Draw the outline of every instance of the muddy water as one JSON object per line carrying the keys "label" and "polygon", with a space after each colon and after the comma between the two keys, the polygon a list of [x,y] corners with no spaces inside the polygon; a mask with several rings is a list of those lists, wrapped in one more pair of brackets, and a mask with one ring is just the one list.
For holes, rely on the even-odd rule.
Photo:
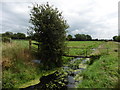
{"label": "muddy water", "polygon": [[[60,68],[62,69],[59,71],[57,71],[49,75],[41,77],[40,79],[40,83],[36,84],[37,85],[30,86],[24,89],[37,89],[37,90],[49,88],[50,89],[65,89],[72,88],[76,88],[77,84],[80,84],[78,83],[82,82],[82,76],[80,76],[80,73],[84,70],[85,70],[87,66],[86,62],[87,63],[88,60],[89,62],[89,58],[84,59],[78,58],[74,58],[76,59],[71,60],[68,64]],[[37,63],[35,62],[39,63],[41,62],[35,61],[33,62]]]}
{"label": "muddy water", "polygon": [[[81,61],[81,60],[81,58],[77,58],[73,59],[70,63],[71,64],[67,66],[67,69],[72,69],[69,71],[70,70],[66,70],[66,66],[65,65],[64,70],[68,72],[68,77],[67,75],[68,81],[67,87],[70,88],[76,88],[77,84],[81,82],[82,82],[82,75],[81,78],[79,74],[82,72],[82,71],[86,69],[87,65],[86,62],[90,59],[88,58],[87,58],[83,60]],[[79,64],[73,64],[77,62],[78,62]],[[80,61],[82,62],[79,63],[79,62]],[[71,67],[71,65],[72,65],[72,66]],[[75,65],[75,66],[74,67],[74,65]]]}

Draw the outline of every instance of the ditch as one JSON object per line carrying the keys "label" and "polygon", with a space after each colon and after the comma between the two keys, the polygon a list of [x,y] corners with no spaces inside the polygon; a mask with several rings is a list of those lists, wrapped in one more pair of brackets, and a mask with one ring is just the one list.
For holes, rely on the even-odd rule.
{"label": "ditch", "polygon": [[[78,84],[83,81],[82,80],[83,77],[79,74],[83,73],[81,72],[86,69],[88,64],[86,63],[89,62],[89,58],[83,58],[85,59],[79,58],[75,58],[73,59],[67,64],[63,66],[58,70],[53,73],[46,76],[42,76],[40,79],[40,82],[38,84],[27,87],[22,89],[22,90],[27,89],[39,89],[37,90],[42,89],[47,89],[45,88],[52,89],[62,89],[75,88],[77,87],[77,83]],[[36,60],[32,62],[37,62]]]}

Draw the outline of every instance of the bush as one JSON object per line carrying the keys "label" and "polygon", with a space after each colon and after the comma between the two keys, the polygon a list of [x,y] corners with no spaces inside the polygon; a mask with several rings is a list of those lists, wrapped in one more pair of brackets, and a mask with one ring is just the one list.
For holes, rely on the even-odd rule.
{"label": "bush", "polygon": [[38,5],[38,4],[34,6],[33,7],[31,11],[30,17],[31,15],[30,23],[34,25],[34,27],[31,27],[34,32],[35,30],[36,41],[41,42],[40,48],[39,53],[40,51],[39,55],[41,59],[41,61],[44,65],[45,67],[46,65],[46,68],[50,68],[49,69],[54,67],[58,67],[62,65],[62,56],[64,55],[65,47],[66,31],[67,27],[68,29],[68,24],[67,26],[66,22],[62,16],[62,13],[57,10],[57,8],[55,9],[47,3],[48,4],[42,5]]}
{"label": "bush", "polygon": [[9,43],[11,42],[11,38],[6,37],[2,37],[2,42]]}

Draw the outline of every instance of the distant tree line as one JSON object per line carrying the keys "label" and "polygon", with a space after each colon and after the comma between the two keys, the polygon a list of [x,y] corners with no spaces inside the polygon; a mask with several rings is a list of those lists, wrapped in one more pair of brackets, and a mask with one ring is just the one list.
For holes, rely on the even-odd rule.
{"label": "distant tree line", "polygon": [[66,40],[71,41],[115,41],[120,42],[120,36],[114,36],[113,39],[99,39],[95,38],[97,39],[91,39],[93,38],[89,35],[82,34],[78,34],[74,35],[74,38],[73,36],[69,34],[68,36],[67,34]]}
{"label": "distant tree line", "polygon": [[72,37],[72,35],[69,34],[67,37],[67,40],[72,41],[91,41],[92,39],[93,38],[89,35],[82,34],[78,34],[74,35],[75,38]]}
{"label": "distant tree line", "polygon": [[[37,38],[40,36],[36,33],[32,34],[33,35],[26,36],[26,34],[22,33],[15,33],[7,31],[7,32],[0,34],[0,37],[2,37],[14,39],[29,39],[36,40],[37,42]],[[71,41],[105,41],[107,40],[105,39],[91,39],[93,38],[89,35],[82,34],[78,34],[74,35],[74,39],[73,36],[69,34],[68,36],[67,34],[66,40]],[[119,42],[120,42],[120,36],[112,36],[114,37],[111,39],[106,41],[111,41],[112,41],[113,38],[113,40],[114,41]],[[39,42],[40,41],[38,41],[38,42]]]}
{"label": "distant tree line", "polygon": [[2,33],[1,36],[4,37],[14,39],[27,39],[29,37],[25,37],[27,36],[23,33],[18,33],[8,32],[4,32],[6,33]]}
{"label": "distant tree line", "polygon": [[120,42],[120,35],[118,36],[114,36],[113,39],[115,41]]}

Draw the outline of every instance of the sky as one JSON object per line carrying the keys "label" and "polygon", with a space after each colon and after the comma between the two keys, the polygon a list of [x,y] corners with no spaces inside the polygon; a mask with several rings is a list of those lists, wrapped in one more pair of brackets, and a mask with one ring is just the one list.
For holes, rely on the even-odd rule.
{"label": "sky", "polygon": [[69,27],[67,30],[68,31],[67,34],[70,34],[74,36],[76,34],[87,34],[92,36],[92,38],[105,39],[112,39],[113,36],[118,35],[118,4],[119,0],[4,0],[0,1],[0,33],[4,33],[4,32],[8,31],[16,33],[19,32],[23,33],[27,33],[27,30],[30,25],[29,21],[30,17],[30,6],[31,8],[33,3],[44,4],[48,2],[49,2],[49,4],[54,6],[54,8],[58,8],[59,11],[63,13],[62,14],[65,20],[67,20]]}

